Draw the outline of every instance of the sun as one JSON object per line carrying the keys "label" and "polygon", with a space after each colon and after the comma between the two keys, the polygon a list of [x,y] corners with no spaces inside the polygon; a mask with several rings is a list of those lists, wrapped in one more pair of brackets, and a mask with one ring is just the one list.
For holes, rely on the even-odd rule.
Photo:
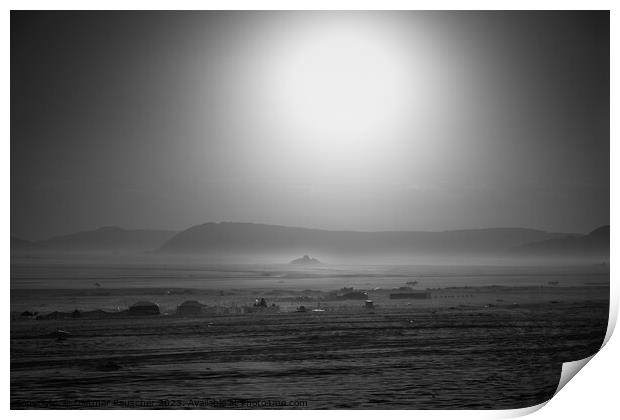
{"label": "sun", "polygon": [[382,32],[354,22],[340,21],[336,24],[309,25],[292,34],[288,39],[280,42],[278,46],[266,60],[264,91],[265,114],[271,118],[272,125],[310,142],[315,150],[334,155],[357,153],[371,154],[381,147],[381,143],[406,120],[406,103],[409,98],[412,74],[404,53]]}

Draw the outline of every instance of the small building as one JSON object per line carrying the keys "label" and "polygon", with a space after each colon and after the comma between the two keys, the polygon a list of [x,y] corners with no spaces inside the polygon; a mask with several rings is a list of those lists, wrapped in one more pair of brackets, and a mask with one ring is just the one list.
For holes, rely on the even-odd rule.
{"label": "small building", "polygon": [[390,299],[427,299],[431,297],[431,296],[430,292],[423,291],[419,291],[417,292],[395,293],[391,293],[390,295]]}
{"label": "small building", "polygon": [[365,309],[375,309],[374,304],[372,300],[366,300],[365,303]]}
{"label": "small building", "polygon": [[129,315],[160,315],[160,310],[158,305],[154,303],[147,301],[140,301],[131,306],[128,310]]}
{"label": "small building", "polygon": [[191,316],[200,315],[204,313],[205,307],[206,305],[194,300],[188,300],[177,306],[177,315],[186,316]]}

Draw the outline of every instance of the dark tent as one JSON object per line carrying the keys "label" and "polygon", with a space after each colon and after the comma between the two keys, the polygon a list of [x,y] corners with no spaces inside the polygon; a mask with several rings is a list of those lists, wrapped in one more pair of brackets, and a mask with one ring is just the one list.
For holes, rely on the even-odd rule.
{"label": "dark tent", "polygon": [[142,301],[136,303],[129,308],[128,313],[132,315],[159,315],[160,313],[159,306],[154,303],[146,301]]}
{"label": "dark tent", "polygon": [[191,301],[186,301],[181,304],[177,306],[177,314],[184,316],[199,315],[204,313],[204,309],[206,305],[194,300],[189,300]]}

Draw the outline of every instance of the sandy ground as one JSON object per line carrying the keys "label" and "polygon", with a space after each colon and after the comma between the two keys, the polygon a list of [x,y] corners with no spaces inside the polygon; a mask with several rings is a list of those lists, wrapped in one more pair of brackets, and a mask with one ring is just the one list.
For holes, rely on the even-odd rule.
{"label": "sandy ground", "polygon": [[[607,325],[609,288],[598,274],[551,285],[547,275],[529,278],[522,287],[497,275],[489,285],[458,287],[414,287],[430,292],[430,299],[393,300],[388,297],[394,287],[403,287],[410,277],[399,278],[367,289],[377,308],[365,311],[362,301],[336,301],[325,299],[329,289],[306,288],[275,287],[272,283],[234,288],[171,288],[149,287],[24,289],[11,289],[11,404],[13,408],[51,407],[92,408],[252,408],[311,408],[518,408],[537,404],[550,398],[558,385],[562,362],[584,358],[599,350]],[[45,313],[54,310],[119,309],[144,298],[156,301],[167,315],[97,319],[35,320],[18,315],[25,309]],[[174,314],[176,305],[191,298],[209,305],[229,306],[251,304],[258,295],[280,306],[280,314],[245,314],[181,317]],[[312,309],[320,306],[325,312],[294,313],[300,303]],[[58,340],[53,333],[59,329],[71,332],[68,339]],[[344,284],[369,281],[353,277],[343,280]]]}

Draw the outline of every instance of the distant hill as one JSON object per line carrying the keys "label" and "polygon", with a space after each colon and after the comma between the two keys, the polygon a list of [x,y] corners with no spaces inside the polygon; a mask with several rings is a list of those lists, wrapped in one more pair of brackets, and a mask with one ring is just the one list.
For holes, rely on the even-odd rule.
{"label": "distant hill", "polygon": [[50,250],[73,251],[82,251],[86,252],[91,251],[116,252],[121,251],[150,251],[158,248],[177,233],[176,231],[139,229],[141,230],[128,230],[113,226],[109,226],[90,231],[85,231],[67,235],[54,237],[37,243],[44,246]]}
{"label": "distant hill", "polygon": [[308,255],[304,255],[304,256],[291,261],[290,264],[297,265],[320,265],[321,263],[318,259],[309,257]]}
{"label": "distant hill", "polygon": [[529,243],[519,246],[514,249],[515,254],[526,256],[541,257],[569,257],[573,256],[596,257],[609,259],[610,249],[610,226],[603,226],[598,228],[586,235],[569,235],[564,237],[551,239]]}
{"label": "distant hill", "polygon": [[277,253],[287,255],[310,253],[321,255],[338,255],[349,256],[378,254],[393,255],[492,255],[501,254],[510,249],[528,243],[564,237],[566,234],[546,232],[532,229],[508,228],[444,231],[446,232],[400,231],[366,232],[336,231],[247,223],[210,223],[194,226],[175,235],[161,247],[160,251],[170,253],[222,254],[251,255]]}
{"label": "distant hill", "polygon": [[27,252],[41,250],[42,246],[34,242],[11,236],[11,240],[10,244],[11,248],[11,253],[20,252]]}
{"label": "distant hill", "polygon": [[[248,223],[223,222],[198,225],[180,232],[165,230],[128,230],[113,226],[61,236],[37,242],[11,237],[11,254],[60,251],[79,252],[144,252],[157,250],[162,253],[231,256],[255,256],[272,255],[289,256],[310,254],[315,255],[350,257],[377,256],[469,256],[566,257],[582,256],[609,259],[609,226],[601,227],[586,235],[546,232],[532,229],[512,228],[502,228],[459,230],[438,232],[412,231],[389,231],[371,232],[337,231]],[[318,259],[301,257],[290,264],[318,264]]]}

